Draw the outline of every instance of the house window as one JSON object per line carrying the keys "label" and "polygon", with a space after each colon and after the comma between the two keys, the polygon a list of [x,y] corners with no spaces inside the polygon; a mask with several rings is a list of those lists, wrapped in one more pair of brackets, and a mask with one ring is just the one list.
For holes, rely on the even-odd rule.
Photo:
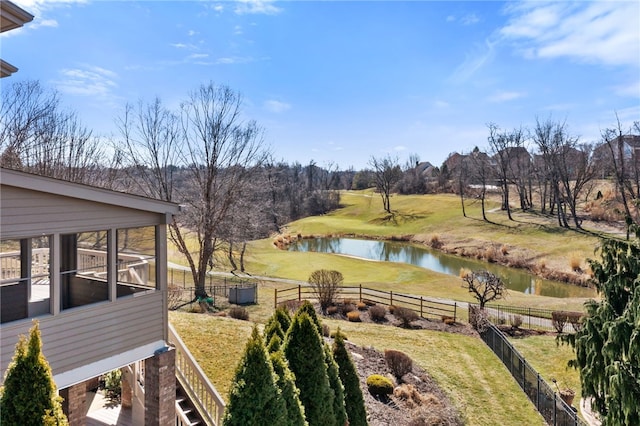
{"label": "house window", "polygon": [[0,241],[0,281],[1,323],[31,317],[35,317],[50,313],[50,236],[41,236],[40,237]]}
{"label": "house window", "polygon": [[107,231],[93,231],[87,232],[61,235],[60,261],[61,265],[61,297],[62,309],[66,309],[107,300],[109,299],[109,289],[107,273]]}
{"label": "house window", "polygon": [[117,229],[118,250],[117,248],[118,270],[118,297],[122,297],[145,291],[156,289],[156,230],[155,226],[121,229]]}

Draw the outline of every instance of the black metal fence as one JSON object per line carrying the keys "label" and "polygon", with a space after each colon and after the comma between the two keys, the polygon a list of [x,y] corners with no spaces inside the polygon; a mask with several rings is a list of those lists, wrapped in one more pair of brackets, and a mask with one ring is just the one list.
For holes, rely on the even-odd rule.
{"label": "black metal fence", "polygon": [[[522,323],[518,326],[530,329],[553,331],[558,331],[552,320],[555,310],[527,307],[523,307],[492,304],[487,304],[484,310],[488,313],[490,321],[496,324],[513,324],[518,316]],[[565,332],[576,331],[575,326],[568,321],[559,327]],[[570,312],[579,318],[584,313],[576,312]]]}
{"label": "black metal fence", "polygon": [[[414,311],[423,318],[428,318],[430,317],[439,319],[450,318],[455,322],[457,311],[457,303],[448,303],[436,301],[428,298],[389,291],[390,292],[363,287],[361,285],[357,287],[340,287],[338,294],[338,298],[343,299],[351,299],[357,301],[369,302],[385,305],[408,308]],[[297,286],[280,290],[276,289],[275,294],[274,306],[276,307],[289,301],[301,301],[305,299],[315,299],[316,297],[312,287],[299,285]]]}
{"label": "black metal fence", "polygon": [[[206,279],[205,291],[210,297],[209,303],[219,307],[223,298],[225,302],[239,304],[256,303],[258,299],[258,287],[256,282],[251,281],[237,277],[231,277],[209,274]],[[195,287],[190,271],[178,269],[168,269],[168,305],[169,309],[175,309],[185,307],[191,308],[195,304],[200,303],[195,297]]]}
{"label": "black metal fence", "polygon": [[576,410],[565,402],[538,373],[532,366],[528,364],[497,327],[490,323],[486,330],[479,334],[483,340],[502,361],[517,382],[547,422],[551,425],[565,426],[586,425],[578,416]]}

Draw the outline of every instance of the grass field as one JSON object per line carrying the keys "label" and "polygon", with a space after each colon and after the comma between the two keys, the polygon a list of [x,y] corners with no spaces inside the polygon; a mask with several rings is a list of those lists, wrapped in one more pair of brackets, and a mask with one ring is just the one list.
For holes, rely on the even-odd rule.
{"label": "grass field", "polygon": [[[325,236],[348,235],[389,238],[409,235],[425,241],[437,234],[442,240],[461,245],[503,244],[524,249],[533,258],[562,269],[569,268],[571,257],[579,257],[584,265],[584,259],[592,257],[599,240],[595,234],[559,229],[552,218],[530,213],[514,212],[514,221],[509,221],[496,202],[488,202],[490,224],[481,220],[480,207],[477,201],[467,202],[467,219],[461,215],[459,198],[449,195],[393,196],[390,204],[396,214],[389,216],[382,209],[379,197],[369,191],[349,192],[342,194],[343,208],[323,216],[306,218],[289,224],[287,232],[294,234]],[[439,332],[406,330],[390,327],[339,322],[352,342],[381,349],[392,348],[404,351],[433,376],[452,399],[463,415],[468,425],[516,424],[543,424],[542,419],[501,363],[479,339]],[[316,269],[333,269],[343,272],[346,285],[361,285],[383,290],[466,301],[475,301],[462,287],[460,279],[407,264],[377,262],[319,253],[290,252],[276,249],[269,238],[249,243],[246,258],[247,271],[252,274],[303,281]],[[205,371],[222,395],[227,396],[234,371],[252,327],[251,323],[209,316],[172,312],[170,319]],[[566,361],[573,356],[569,348],[556,346],[552,336],[539,336],[513,341],[514,345],[548,382],[555,377],[561,387],[572,387],[580,396],[578,372],[565,369]],[[567,310],[582,310],[585,298],[552,298],[511,291],[503,304]],[[291,284],[266,281],[259,284],[259,303],[248,308],[252,322],[263,323],[272,313],[275,288],[291,288]],[[326,320],[332,329],[339,325],[334,321]],[[171,261],[185,263],[170,253]],[[218,265],[224,271],[223,262]]]}
{"label": "grass field", "polygon": [[[403,351],[409,355],[435,379],[450,397],[468,425],[524,424],[529,425],[544,424],[542,419],[504,367],[480,339],[468,336],[424,330],[406,330],[395,327],[340,321],[323,320],[332,330],[340,326],[350,341],[358,345],[372,346],[380,350],[391,348]],[[242,355],[244,344],[249,336],[253,323],[225,318],[179,312],[170,312],[170,320],[194,355],[207,375],[223,397],[227,397],[236,366]]]}

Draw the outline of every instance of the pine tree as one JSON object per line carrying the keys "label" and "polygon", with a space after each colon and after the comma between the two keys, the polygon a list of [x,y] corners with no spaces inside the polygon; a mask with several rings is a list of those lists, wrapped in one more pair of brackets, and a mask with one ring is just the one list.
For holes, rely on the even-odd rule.
{"label": "pine tree", "polygon": [[20,337],[13,359],[6,372],[4,385],[1,390],[0,407],[0,422],[3,426],[44,425],[68,425],[66,417],[62,412],[61,403],[62,399],[57,394],[50,366],[42,353],[41,337],[38,323],[34,321],[34,325],[30,330],[28,343],[24,335]]}
{"label": "pine tree", "polygon": [[336,425],[343,426],[347,424],[347,414],[345,408],[345,402],[344,387],[339,376],[339,368],[335,360],[334,360],[332,352],[328,344],[324,343],[325,361],[327,365],[327,372],[329,379],[330,386],[334,394],[333,405],[333,410],[336,421]]}
{"label": "pine tree", "polygon": [[289,328],[292,320],[288,310],[284,307],[280,305],[274,312],[270,320],[272,319],[278,321],[282,330],[285,334]]}
{"label": "pine tree", "polygon": [[315,326],[318,330],[321,337],[322,335],[322,328],[321,323],[317,315],[315,308],[312,303],[307,300],[306,299],[298,310],[296,314],[307,313]]}
{"label": "pine tree", "polygon": [[333,413],[333,392],[330,386],[322,341],[317,327],[307,313],[299,311],[294,317],[286,336],[283,348],[291,370],[295,376],[296,385],[300,392],[300,399],[305,409],[305,417],[310,426],[335,426],[335,417]]}
{"label": "pine tree", "polygon": [[[304,408],[299,398],[299,391],[295,384],[295,377],[289,368],[287,361],[282,351],[278,350],[270,354],[270,358],[275,372],[278,377],[277,385],[281,391],[283,399],[286,405],[287,417],[286,422],[282,425],[291,426],[308,426],[304,414]],[[278,338],[276,335],[274,339]]]}
{"label": "pine tree", "polygon": [[274,372],[273,367],[266,350],[263,339],[255,325],[252,334],[247,343],[244,354],[237,367],[229,398],[229,402],[225,410],[223,425],[228,426],[262,425],[267,426],[284,423],[287,414],[285,404],[277,384],[278,378]]}
{"label": "pine tree", "polygon": [[600,414],[604,425],[640,425],[640,228],[633,228],[637,238],[633,243],[616,240],[606,240],[601,245],[601,262],[590,261],[598,291],[603,298],[598,302],[592,300],[586,303],[587,315],[582,329],[567,340],[575,346],[576,359],[570,364],[579,368],[581,379],[583,396],[594,398],[594,407]]}
{"label": "pine tree", "polygon": [[273,337],[276,336],[280,338],[280,340],[284,340],[285,333],[282,329],[280,323],[272,316],[265,325],[264,332],[264,336],[265,342],[270,343]]}
{"label": "pine tree", "polygon": [[357,370],[350,355],[345,346],[343,335],[338,327],[333,345],[333,356],[339,368],[339,375],[344,387],[344,391],[345,407],[349,423],[349,426],[367,426],[367,415]]}

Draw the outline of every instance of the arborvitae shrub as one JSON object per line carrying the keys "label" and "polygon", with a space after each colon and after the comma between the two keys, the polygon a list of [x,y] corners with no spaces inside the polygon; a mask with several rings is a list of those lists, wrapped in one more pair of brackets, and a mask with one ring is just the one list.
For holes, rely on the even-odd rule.
{"label": "arborvitae shrub", "polygon": [[381,375],[374,374],[369,376],[366,381],[367,386],[369,391],[373,396],[378,397],[385,397],[393,393],[394,386],[391,380]]}
{"label": "arborvitae shrub", "polygon": [[273,367],[266,350],[263,339],[255,325],[252,334],[247,343],[243,356],[238,364],[223,419],[223,426],[263,425],[268,426],[275,424],[283,424],[287,414],[286,407],[277,384],[278,378],[274,372]]}
{"label": "arborvitae shrub", "polygon": [[267,350],[269,354],[276,352],[280,350],[282,346],[282,339],[276,334],[274,334],[267,344]]}
{"label": "arborvitae shrub", "polygon": [[396,307],[393,314],[397,319],[399,319],[403,328],[409,328],[411,323],[412,322],[418,320],[419,318],[418,314],[414,311],[408,308],[402,307]]}
{"label": "arborvitae shrub", "polygon": [[321,324],[314,306],[309,300],[305,300],[298,310],[296,315],[302,313],[306,312],[309,316],[311,320],[316,327],[321,336],[322,334],[322,329]]}
{"label": "arborvitae shrub", "polygon": [[343,425],[347,424],[347,414],[345,408],[345,404],[344,387],[339,376],[338,364],[336,362],[333,357],[333,353],[327,344],[324,344],[325,362],[327,365],[327,372],[329,379],[330,386],[334,393],[333,411],[336,421],[336,425]]}
{"label": "arborvitae shrub", "polygon": [[[279,322],[281,329],[285,335],[291,323],[291,317],[287,308],[283,306],[279,306],[274,312],[270,320],[272,319]],[[284,339],[284,334],[283,337]]]}
{"label": "arborvitae shrub", "polygon": [[248,312],[245,308],[237,306],[236,307],[232,307],[230,308],[228,313],[229,317],[236,319],[243,320],[249,320],[249,314]]}
{"label": "arborvitae shrub", "polygon": [[66,417],[62,411],[61,404],[62,399],[57,394],[50,367],[42,352],[41,338],[38,323],[34,322],[34,326],[30,329],[28,342],[25,336],[20,336],[14,356],[6,371],[0,399],[0,425],[5,426],[46,425],[69,425]]}
{"label": "arborvitae shrub", "polygon": [[295,376],[296,385],[300,391],[300,399],[305,409],[305,417],[310,426],[322,425],[335,426],[335,418],[333,411],[333,392],[330,387],[322,340],[318,328],[310,317],[307,312],[299,311],[295,316],[285,338],[283,349],[291,370]]}
{"label": "arborvitae shrub", "polygon": [[[306,426],[307,424],[304,415],[304,408],[299,398],[299,391],[295,384],[295,377],[289,368],[287,361],[282,351],[275,351],[270,354],[270,359],[274,370],[278,378],[277,385],[281,392],[282,398],[286,406],[287,418],[284,425],[289,426]],[[277,339],[276,335],[273,339]]]}
{"label": "arborvitae shrub", "polygon": [[272,338],[275,336],[279,337],[283,341],[285,334],[281,327],[280,323],[272,316],[265,325],[264,332],[264,336],[265,342],[270,343]]}
{"label": "arborvitae shrub", "polygon": [[384,306],[378,305],[374,306],[371,306],[368,311],[370,317],[372,321],[377,322],[381,322],[385,320],[386,318],[386,310]]}
{"label": "arborvitae shrub", "polygon": [[364,400],[360,386],[360,382],[357,370],[350,355],[345,346],[343,334],[339,328],[335,334],[333,346],[333,356],[335,361],[338,365],[339,375],[341,381],[344,387],[344,393],[345,407],[349,423],[349,426],[367,426],[367,415]]}
{"label": "arborvitae shrub", "polygon": [[398,380],[400,382],[402,381],[402,377],[412,371],[413,363],[411,358],[406,354],[400,351],[394,350],[385,350],[384,353],[385,360],[388,366],[392,373]]}

